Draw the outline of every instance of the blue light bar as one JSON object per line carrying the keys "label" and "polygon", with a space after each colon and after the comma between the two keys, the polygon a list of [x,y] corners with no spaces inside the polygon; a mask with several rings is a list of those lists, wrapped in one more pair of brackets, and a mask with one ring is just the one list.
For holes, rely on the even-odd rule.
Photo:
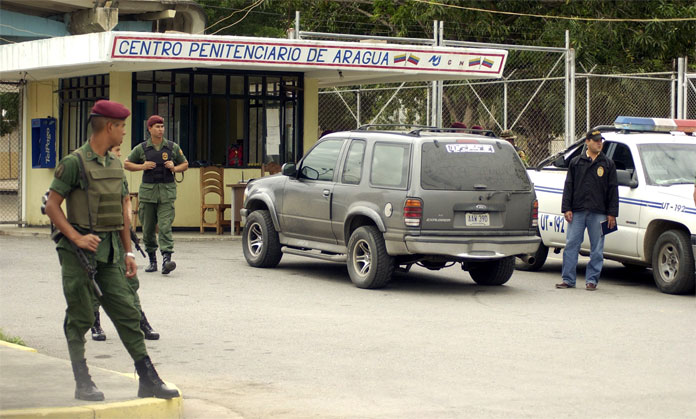
{"label": "blue light bar", "polygon": [[656,125],[652,118],[636,117],[620,116],[615,119],[614,124],[616,128],[631,130],[655,131]]}
{"label": "blue light bar", "polygon": [[636,117],[620,116],[615,119],[614,125],[616,128],[628,130],[660,132],[679,132],[692,133],[696,132],[696,120],[691,119],[689,120],[664,118],[652,118]]}

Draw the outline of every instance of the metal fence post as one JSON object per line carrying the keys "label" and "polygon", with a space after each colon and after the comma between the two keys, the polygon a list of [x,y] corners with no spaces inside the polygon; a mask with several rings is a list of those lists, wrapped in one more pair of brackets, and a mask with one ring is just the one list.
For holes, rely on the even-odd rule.
{"label": "metal fence post", "polygon": [[359,85],[356,94],[356,117],[357,127],[359,128],[361,124],[361,93],[360,86]]}
{"label": "metal fence post", "polygon": [[574,142],[576,136],[575,127],[576,102],[575,91],[575,53],[574,49],[570,48],[568,52],[569,54],[570,76],[569,80],[570,98],[569,125],[570,135],[570,142]]}
{"label": "metal fence post", "polygon": [[686,68],[685,58],[679,57],[677,61],[678,62],[677,71],[678,69],[677,80],[677,119],[684,119],[684,112],[685,94],[687,93],[685,87],[685,72]]}
{"label": "metal fence post", "polygon": [[507,77],[503,76],[503,130],[507,130],[508,128],[508,80],[509,76]]}
{"label": "metal fence post", "polygon": [[300,11],[296,11],[295,18],[295,26],[294,39],[300,39]]}
{"label": "metal fence post", "polygon": [[569,66],[569,32],[567,29],[565,32],[565,71],[564,76],[565,98],[565,106],[564,137],[565,145],[568,146],[570,145],[569,129],[569,112],[570,108],[569,85],[569,79],[570,75]]}

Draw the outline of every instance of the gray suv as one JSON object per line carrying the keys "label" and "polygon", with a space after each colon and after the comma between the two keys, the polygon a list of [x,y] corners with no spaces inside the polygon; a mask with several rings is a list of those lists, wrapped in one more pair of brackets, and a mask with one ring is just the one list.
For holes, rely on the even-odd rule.
{"label": "gray suv", "polygon": [[510,144],[494,137],[491,132],[454,129],[420,128],[409,131],[381,131],[363,126],[358,130],[333,133],[322,137],[298,164],[286,163],[279,174],[250,181],[246,189],[242,218],[245,223],[243,238],[243,254],[250,266],[268,268],[276,266],[284,253],[346,263],[352,283],[361,288],[380,288],[389,281],[395,269],[407,272],[414,263],[435,271],[459,263],[478,285],[501,285],[508,281],[513,272],[515,256],[533,253],[539,245],[537,234],[537,203],[533,186],[518,155]]}

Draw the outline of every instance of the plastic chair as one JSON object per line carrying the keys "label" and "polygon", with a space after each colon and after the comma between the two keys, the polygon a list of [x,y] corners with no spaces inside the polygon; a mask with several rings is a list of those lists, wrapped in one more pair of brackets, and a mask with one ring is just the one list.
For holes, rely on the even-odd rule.
{"label": "plastic chair", "polygon": [[[225,209],[231,209],[231,204],[224,204],[224,173],[223,168],[214,166],[209,166],[200,168],[200,184],[201,212],[200,233],[203,233],[206,227],[215,228],[217,234],[222,234],[224,226],[231,226],[231,221],[224,218]],[[207,211],[216,211],[215,222],[207,222],[205,216]],[[217,195],[218,199],[218,203],[210,203],[206,202],[206,196],[210,194]]]}

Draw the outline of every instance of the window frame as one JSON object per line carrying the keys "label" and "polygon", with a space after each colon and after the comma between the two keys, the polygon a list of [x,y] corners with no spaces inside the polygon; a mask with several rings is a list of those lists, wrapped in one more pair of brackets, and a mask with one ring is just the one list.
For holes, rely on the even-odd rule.
{"label": "window frame", "polygon": [[[297,178],[302,181],[325,182],[336,182],[338,173],[341,166],[342,154],[344,148],[346,144],[346,138],[331,138],[316,143],[308,152],[302,160],[299,165]],[[306,159],[311,156],[313,152],[324,145],[329,143],[337,143],[339,147],[336,156],[336,160],[332,169],[333,173],[331,179],[312,179],[303,175],[303,171],[306,166]],[[313,167],[312,170],[317,171]]]}
{"label": "window frame", "polygon": [[[363,139],[351,139],[347,147],[346,154],[342,167],[340,171],[340,176],[339,183],[346,185],[352,185],[356,186],[361,184],[363,179],[363,174],[365,170],[365,166],[367,146],[367,141]],[[361,158],[360,172],[356,183],[346,181],[345,176],[346,170],[348,166],[352,148],[357,144],[362,144],[363,148]]]}
{"label": "window frame", "polygon": [[[390,141],[376,141],[372,144],[370,156],[369,183],[371,187],[384,189],[397,190],[408,190],[410,184],[412,167],[413,152],[413,144],[409,143]],[[375,156],[375,150],[380,145],[386,145],[395,145],[403,147],[408,150],[408,155],[406,160],[408,165],[405,175],[405,186],[392,186],[373,183],[373,164]]]}
{"label": "window frame", "polygon": [[[134,114],[132,131],[133,147],[147,139],[146,132],[142,136],[137,131],[142,119],[147,117],[150,110],[140,111],[142,102],[148,97],[155,97],[143,106],[157,108],[157,96],[168,96],[168,110],[170,118],[165,117],[165,137],[177,143],[184,137],[188,140],[183,144],[179,144],[194,168],[202,161],[234,168],[260,168],[267,158],[266,149],[268,139],[266,113],[274,104],[278,104],[280,144],[278,158],[280,164],[299,161],[303,150],[304,78],[303,73],[285,72],[254,72],[230,70],[188,68],[190,69],[158,70],[132,73],[133,104]],[[260,101],[262,119],[259,123],[262,129],[254,139],[250,138],[251,100]],[[214,98],[224,98],[226,119],[223,126],[214,131],[213,124],[218,124],[211,115]],[[156,81],[157,73],[170,72],[172,87],[170,93],[157,93]],[[235,106],[242,106],[241,139],[234,127],[229,115]],[[243,147],[242,165],[231,166],[230,151],[239,142]],[[179,126],[174,138],[175,116],[179,112],[178,105],[187,108],[185,127]],[[195,79],[198,75],[207,77],[207,93],[195,93]],[[254,140],[261,149],[260,162],[250,162],[250,146]],[[213,78],[225,77],[224,93],[213,93]],[[202,108],[205,128],[196,128],[194,106]],[[180,74],[188,74],[188,88],[185,92],[177,88],[177,81],[183,78]],[[260,89],[252,95],[250,91],[250,82],[257,79]],[[243,93],[231,93],[238,91],[237,85],[232,83],[232,79],[243,82]],[[291,114],[292,122],[290,130],[285,129],[287,114]],[[271,80],[278,90],[268,94],[268,84]],[[225,155],[221,160],[215,148],[223,147]],[[146,73],[152,73],[145,81],[140,76]],[[206,138],[197,138],[202,129]],[[217,142],[219,137],[224,137],[224,145]],[[143,88],[148,84],[154,84],[151,88]],[[195,105],[203,101],[205,105]],[[183,99],[184,104],[176,102]]]}
{"label": "window frame", "polygon": [[[91,130],[88,125],[89,113],[97,100],[109,100],[110,84],[109,74],[97,74],[93,75],[64,78],[59,79],[58,100],[58,106],[59,128],[57,153],[59,158],[66,156],[86,142],[91,134]],[[78,112],[73,116],[70,112],[74,104]],[[75,139],[70,134],[74,122],[75,128]]]}

